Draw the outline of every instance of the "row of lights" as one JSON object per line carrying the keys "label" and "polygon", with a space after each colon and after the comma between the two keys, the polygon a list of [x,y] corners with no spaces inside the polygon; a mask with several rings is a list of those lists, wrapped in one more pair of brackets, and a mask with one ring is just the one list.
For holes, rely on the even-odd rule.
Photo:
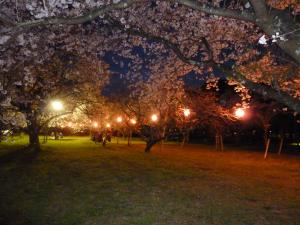
{"label": "row of lights", "polygon": [[[190,110],[191,109],[183,109],[183,113],[185,117],[189,117],[191,113]],[[159,118],[157,114],[152,114],[151,117],[152,122],[157,122]],[[120,115],[119,118],[118,116],[116,120],[119,124],[120,123],[124,120],[123,119]],[[130,123],[134,125],[138,122],[134,119],[130,119]],[[98,123],[96,122],[94,122],[93,125],[94,127],[98,127]],[[107,123],[106,126],[108,128],[112,127],[111,126],[110,123]]]}
{"label": "row of lights", "polygon": [[[124,120],[123,119],[120,115],[119,118],[118,116],[116,120],[119,124],[120,123]],[[129,120],[132,125],[135,125],[137,123],[135,119],[131,119]],[[93,124],[93,128],[94,126],[95,128],[98,127],[98,123],[96,122],[94,122]],[[109,124],[108,122],[106,125],[107,128],[110,128],[111,126],[110,122]]]}
{"label": "row of lights", "polygon": [[[51,104],[52,108],[56,111],[60,111],[64,109],[62,102],[58,100],[55,100],[51,102]],[[236,117],[241,118],[245,116],[245,112],[242,108],[238,108],[237,110],[236,108],[235,115]],[[183,114],[186,118],[190,116],[191,112],[190,109],[186,108],[183,109]],[[159,119],[157,114],[153,114],[151,115],[151,119],[153,122],[157,122],[158,120]],[[115,120],[119,123],[121,123],[123,120],[124,119],[120,116]],[[131,120],[130,118],[130,123],[134,125],[138,122],[136,120],[132,118]],[[93,125],[94,127],[98,127],[98,123],[96,122],[94,122]],[[106,125],[107,128],[110,128],[112,124],[108,123]]]}

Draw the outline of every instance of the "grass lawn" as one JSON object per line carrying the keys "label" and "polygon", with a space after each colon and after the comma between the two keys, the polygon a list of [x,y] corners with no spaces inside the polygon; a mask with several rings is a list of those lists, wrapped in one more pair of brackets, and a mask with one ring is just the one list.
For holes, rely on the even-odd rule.
{"label": "grass lawn", "polygon": [[137,142],[130,148],[123,144],[110,143],[105,150],[101,145],[92,143],[88,138],[69,137],[58,141],[51,140],[43,146],[43,151],[38,155],[31,155],[23,150],[9,150],[13,148],[20,148],[25,142],[20,140],[14,144],[0,144],[0,225],[48,225],[52,224],[63,225],[144,225],[160,224],[173,225],[300,225],[300,158],[296,156],[283,156],[271,155],[267,160],[263,160],[263,153],[256,152],[227,150],[223,153],[206,146],[196,145],[191,145],[182,149],[175,144],[166,145],[161,149],[158,144],[149,155],[144,153],[142,143]]}

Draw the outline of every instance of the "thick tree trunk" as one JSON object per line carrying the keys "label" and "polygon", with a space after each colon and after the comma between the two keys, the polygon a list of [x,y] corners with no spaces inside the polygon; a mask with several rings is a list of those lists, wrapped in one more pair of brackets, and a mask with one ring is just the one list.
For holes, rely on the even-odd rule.
{"label": "thick tree trunk", "polygon": [[29,148],[34,151],[40,151],[39,133],[39,129],[36,127],[30,126],[28,127],[29,131],[28,129],[29,139]]}
{"label": "thick tree trunk", "polygon": [[29,146],[30,150],[36,151],[40,151],[40,147],[39,134],[40,129],[39,125],[37,121],[37,117],[35,113],[33,113],[27,116],[27,124],[29,139]]}

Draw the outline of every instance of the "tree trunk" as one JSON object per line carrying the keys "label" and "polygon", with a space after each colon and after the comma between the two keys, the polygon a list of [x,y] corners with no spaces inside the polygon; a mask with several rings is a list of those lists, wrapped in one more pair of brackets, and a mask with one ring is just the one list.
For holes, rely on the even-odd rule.
{"label": "tree trunk", "polygon": [[283,146],[284,138],[282,135],[280,138],[280,143],[278,153],[278,155],[280,155],[282,151]]}
{"label": "tree trunk", "polygon": [[270,142],[270,137],[269,139],[268,137],[266,146],[265,150],[264,159],[266,159],[268,154]]}
{"label": "tree trunk", "polygon": [[221,134],[219,135],[220,141],[220,147],[221,151],[224,151],[223,138]]}
{"label": "tree trunk", "polygon": [[215,147],[217,151],[219,148],[219,136],[217,133],[215,136]]}
{"label": "tree trunk", "polygon": [[40,151],[39,133],[39,129],[37,127],[29,126],[28,129],[29,129],[28,134],[29,132],[29,148],[34,151]]}
{"label": "tree trunk", "polygon": [[187,135],[183,134],[183,140],[182,138],[181,148],[183,148],[185,144],[186,140],[186,136]]}
{"label": "tree trunk", "polygon": [[149,153],[150,152],[152,147],[158,142],[160,141],[158,140],[152,140],[154,139],[150,140],[146,142],[145,153]]}
{"label": "tree trunk", "polygon": [[189,131],[187,128],[187,130],[183,132],[183,139],[181,145],[181,147],[182,149],[187,142],[188,145],[189,141]]}
{"label": "tree trunk", "polygon": [[27,117],[27,121],[28,121],[27,125],[29,138],[29,148],[34,151],[40,151],[39,131],[39,126],[37,121],[37,117],[35,113],[33,113]]}
{"label": "tree trunk", "polygon": [[268,124],[267,126],[264,126],[264,146],[266,147],[269,136],[268,132],[269,128]]}
{"label": "tree trunk", "polygon": [[132,145],[131,144],[132,135],[132,131],[130,129],[128,136],[128,146]]}

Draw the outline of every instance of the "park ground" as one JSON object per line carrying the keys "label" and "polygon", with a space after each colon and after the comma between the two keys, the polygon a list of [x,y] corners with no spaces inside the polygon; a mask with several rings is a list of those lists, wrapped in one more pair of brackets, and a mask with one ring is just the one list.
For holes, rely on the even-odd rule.
{"label": "park ground", "polygon": [[145,154],[143,150],[144,146],[141,142],[134,142],[130,148],[124,142],[120,144],[111,143],[105,148],[92,142],[86,137],[67,137],[61,140],[51,140],[42,147],[42,152],[36,155],[27,152],[22,148],[25,143],[22,139],[12,144],[0,144],[0,225],[144,225],[300,225],[300,157],[293,155],[283,155],[279,156],[272,154],[264,161],[262,152],[256,152],[227,149],[223,152],[216,151],[212,147],[199,145],[189,145],[182,148],[175,144],[157,145],[150,154]]}

